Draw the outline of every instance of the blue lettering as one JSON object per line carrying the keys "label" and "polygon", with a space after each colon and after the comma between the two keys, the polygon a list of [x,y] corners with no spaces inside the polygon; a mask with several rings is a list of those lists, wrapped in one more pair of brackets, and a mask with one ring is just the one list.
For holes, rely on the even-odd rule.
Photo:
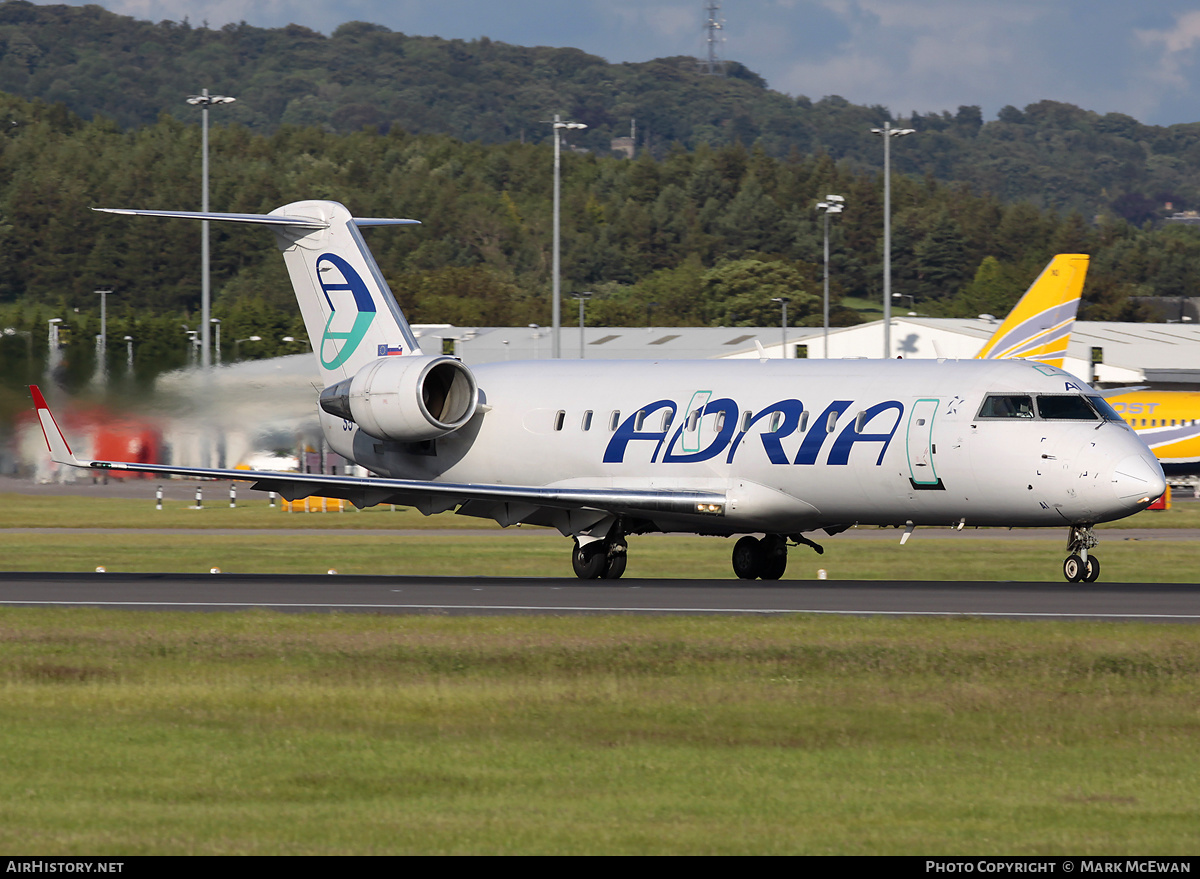
{"label": "blue lettering", "polygon": [[673,401],[664,399],[652,403],[625,419],[615,432],[607,446],[603,459],[603,463],[622,463],[628,443],[634,440],[649,440],[656,441],[656,446],[650,462],[656,461],[666,435],[666,429],[658,431],[640,431],[636,429],[639,414],[643,416],[643,421],[654,413],[664,408],[669,409],[673,420],[676,410],[676,405]]}
{"label": "blue lettering", "polygon": [[[789,464],[782,440],[797,433],[805,416],[802,401],[792,398],[781,400],[757,412],[739,429],[739,407],[736,401],[728,397],[710,401],[700,411],[690,446],[703,443],[703,418],[720,413],[720,427],[700,451],[684,451],[690,417],[685,417],[672,433],[671,426],[678,412],[678,403],[666,398],[649,404],[624,419],[610,438],[603,456],[604,463],[623,463],[629,444],[634,441],[654,442],[654,447],[648,459],[653,462],[672,463],[696,463],[714,459],[727,450],[726,463],[730,464],[753,427],[766,419],[777,418],[779,423],[759,435],[766,455],[771,464]],[[853,400],[834,400],[810,423],[792,464],[815,465],[830,435],[836,433],[825,463],[846,466],[856,443],[877,443],[881,445],[876,462],[880,466],[903,418],[905,406],[894,400],[878,403],[861,412],[854,422],[837,431],[833,429],[852,407]],[[870,430],[869,426],[887,411],[894,411],[894,421],[885,429]],[[652,417],[661,429],[645,429],[646,419]]]}
{"label": "blue lettering", "polygon": [[794,464],[810,465],[815,464],[818,455],[829,434],[828,426],[831,417],[835,419],[849,407],[853,401],[840,400],[832,402],[811,424],[810,428],[797,454]]}
{"label": "blue lettering", "polygon": [[858,420],[857,418],[840,433],[829,454],[828,465],[846,465],[851,451],[855,443],[864,442],[879,442],[883,444],[876,462],[877,467],[881,462],[903,416],[904,406],[897,401],[888,401],[871,406],[863,413],[862,424],[864,430],[875,417],[888,410],[896,410],[896,419],[888,433],[859,433],[856,428]]}
{"label": "blue lettering", "polygon": [[695,431],[699,431],[705,415],[717,412],[724,412],[724,417],[720,431],[705,449],[693,453],[675,454],[671,450],[676,448],[690,419],[685,417],[667,445],[667,450],[662,462],[698,462],[707,460],[719,454],[729,442],[736,428],[738,416],[738,405],[730,398],[722,398],[710,402],[705,406],[699,420],[695,426]]}
{"label": "blue lettering", "polygon": [[769,459],[774,464],[788,464],[788,458],[779,440],[794,433],[799,424],[803,409],[802,401],[794,399],[788,399],[777,402],[754,415],[750,421],[734,440],[729,451],[726,463],[732,463],[735,454],[751,427],[760,420],[770,415],[778,413],[783,416],[780,425],[773,431],[762,433],[761,439]]}

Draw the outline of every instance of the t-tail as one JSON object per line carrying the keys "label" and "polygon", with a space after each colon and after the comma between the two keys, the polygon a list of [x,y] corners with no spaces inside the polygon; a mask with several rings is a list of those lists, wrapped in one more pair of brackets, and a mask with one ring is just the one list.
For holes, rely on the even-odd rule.
{"label": "t-tail", "polygon": [[355,424],[371,437],[403,443],[423,442],[449,433],[467,423],[478,409],[478,389],[471,371],[456,359],[438,354],[425,356],[359,231],[360,226],[419,225],[419,220],[356,218],[341,203],[314,200],[291,203],[265,214],[248,214],[102,209],[108,213],[258,224],[272,227],[284,258],[320,370],[324,388],[318,404],[325,413]]}
{"label": "t-tail", "polygon": [[325,387],[348,378],[377,357],[422,353],[414,335],[359,231],[360,226],[397,225],[420,225],[418,220],[356,218],[340,203],[314,200],[291,203],[266,214],[246,214],[100,209],[110,213],[234,222],[268,225],[275,231],[320,369]]}
{"label": "t-tail", "polygon": [[1008,315],[996,332],[976,355],[976,359],[1008,359],[1021,358],[1035,360],[1061,368],[1078,308],[1090,257],[1082,254],[1060,254],[1055,256]]}

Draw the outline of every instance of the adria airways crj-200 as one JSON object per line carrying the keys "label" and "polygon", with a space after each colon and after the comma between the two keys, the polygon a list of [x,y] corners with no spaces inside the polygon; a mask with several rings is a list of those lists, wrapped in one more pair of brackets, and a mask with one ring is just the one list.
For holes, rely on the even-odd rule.
{"label": "adria airways crj-200", "polygon": [[627,537],[660,531],[738,537],[732,548],[733,571],[742,579],[782,577],[791,544],[822,549],[808,534],[835,535],[855,525],[928,526],[1062,527],[1068,529],[1067,580],[1094,580],[1100,574],[1092,526],[1141,511],[1166,489],[1156,457],[1096,391],[1059,367],[1035,360],[820,360],[810,359],[506,362],[469,367],[453,357],[423,352],[362,237],[359,227],[416,224],[413,220],[357,219],[339,202],[302,200],[263,215],[150,211],[111,211],[117,213],[262,224],[275,231],[324,381],[316,406],[329,447],[374,474],[368,477],[198,468],[76,459],[36,387],[35,403],[54,461],[76,467],[243,480],[292,500],[312,495],[346,498],[357,506],[402,502],[428,514],[451,510],[501,523],[551,526],[572,539],[571,562],[579,578],[618,578],[627,570]]}

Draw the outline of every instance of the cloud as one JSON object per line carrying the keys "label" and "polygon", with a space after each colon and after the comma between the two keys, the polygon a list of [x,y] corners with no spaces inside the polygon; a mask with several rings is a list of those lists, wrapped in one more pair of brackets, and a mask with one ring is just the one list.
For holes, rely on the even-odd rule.
{"label": "cloud", "polygon": [[1198,45],[1200,41],[1200,11],[1193,11],[1178,15],[1173,27],[1159,30],[1148,29],[1136,31],[1136,36],[1142,45],[1152,50],[1158,49],[1157,65],[1150,75],[1173,87],[1188,88],[1191,84],[1185,71],[1195,65]]}

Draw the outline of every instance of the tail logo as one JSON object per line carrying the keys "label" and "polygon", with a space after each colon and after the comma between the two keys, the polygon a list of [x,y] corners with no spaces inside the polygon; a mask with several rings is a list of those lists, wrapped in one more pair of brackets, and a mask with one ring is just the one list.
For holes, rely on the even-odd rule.
{"label": "tail logo", "polygon": [[[326,253],[317,258],[316,265],[319,282],[329,308],[329,317],[326,323],[318,354],[322,365],[328,369],[335,369],[351,357],[365,336],[376,315],[376,305],[363,279],[345,259],[333,253]],[[352,298],[353,306],[347,301],[346,293]]]}

